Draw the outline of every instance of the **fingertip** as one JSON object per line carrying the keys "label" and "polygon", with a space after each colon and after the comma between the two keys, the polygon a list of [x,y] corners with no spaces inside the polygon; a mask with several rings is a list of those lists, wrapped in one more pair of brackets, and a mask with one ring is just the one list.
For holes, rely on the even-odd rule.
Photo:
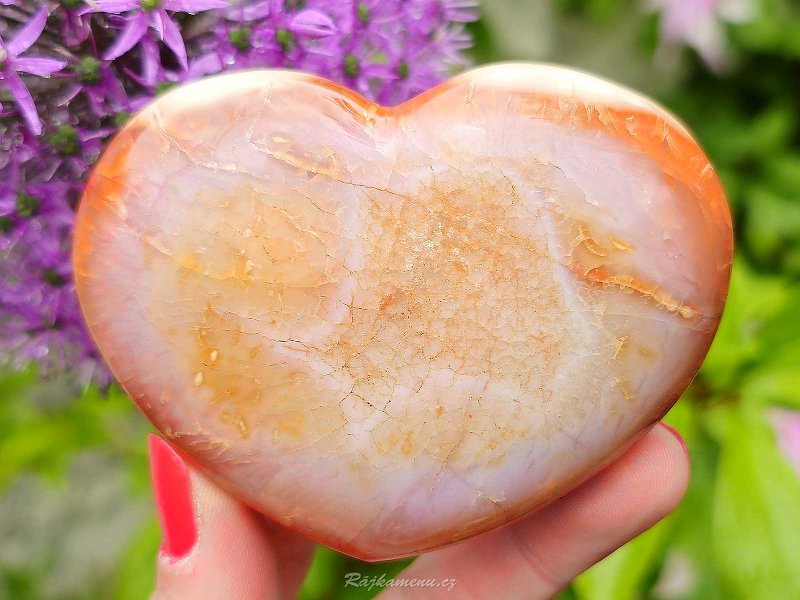
{"label": "fingertip", "polygon": [[681,433],[672,425],[664,421],[659,421],[656,426],[657,428],[659,427],[667,431],[671,435],[678,441],[682,450],[688,458],[689,452],[687,444]]}
{"label": "fingertip", "polygon": [[[310,561],[313,543],[265,519],[228,493],[208,476],[184,461],[174,448],[159,436],[150,436],[148,440],[152,459],[153,483],[164,539],[157,561],[156,587],[152,597],[159,600],[178,598],[225,598],[231,600],[290,597],[297,591]],[[193,537],[180,537],[186,532],[176,528],[176,524],[188,527],[185,519],[190,519],[194,530]]]}
{"label": "fingertip", "polygon": [[638,440],[631,448],[616,461],[565,498],[563,502],[564,507],[571,506],[571,518],[578,527],[595,533],[597,539],[607,539],[609,551],[625,541],[637,535],[667,516],[680,504],[688,487],[690,470],[688,455],[683,439],[674,429],[658,423]]}
{"label": "fingertip", "polygon": [[632,445],[630,449],[617,460],[566,497],[564,504],[574,504],[576,514],[581,516],[587,527],[592,523],[598,528],[605,524],[613,532],[621,523],[634,535],[658,521],[675,509],[682,499],[688,486],[690,469],[688,455],[684,440],[675,429],[659,422]]}
{"label": "fingertip", "polygon": [[678,430],[661,420],[648,435],[654,438],[661,447],[661,451],[656,453],[653,468],[661,471],[661,479],[665,482],[664,499],[668,507],[667,513],[674,509],[680,502],[685,494],[689,484],[691,466],[688,447],[683,437]]}

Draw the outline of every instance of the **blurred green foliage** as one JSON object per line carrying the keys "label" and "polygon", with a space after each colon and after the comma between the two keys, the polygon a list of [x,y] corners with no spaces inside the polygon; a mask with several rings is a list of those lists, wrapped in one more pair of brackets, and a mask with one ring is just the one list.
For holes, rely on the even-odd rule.
{"label": "blurred green foliage", "polygon": [[[693,471],[689,491],[679,510],[577,579],[563,597],[584,600],[719,600],[738,599],[792,600],[800,598],[800,478],[777,449],[769,411],[776,405],[800,410],[800,19],[800,4],[793,0],[752,0],[753,19],[727,28],[733,66],[726,73],[712,73],[691,50],[672,49],[664,63],[656,14],[643,12],[641,3],[615,0],[519,2],[494,0],[484,3],[484,19],[474,26],[476,60],[525,59],[561,62],[604,74],[659,98],[693,129],[717,167],[732,204],[737,232],[737,256],[728,306],[714,346],[696,381],[667,417],[689,441]],[[76,399],[61,382],[43,382],[31,371],[0,376],[0,540],[0,599],[146,598],[153,585],[153,560],[160,541],[150,498],[145,440],[149,426],[116,388],[106,396],[90,390]],[[300,596],[306,600],[369,598],[375,593],[342,586],[345,572],[391,576],[407,563],[367,565],[320,547]]]}

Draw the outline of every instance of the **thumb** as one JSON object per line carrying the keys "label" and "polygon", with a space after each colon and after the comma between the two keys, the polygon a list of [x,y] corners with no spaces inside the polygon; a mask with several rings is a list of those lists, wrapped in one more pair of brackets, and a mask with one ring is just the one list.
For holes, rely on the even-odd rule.
{"label": "thumb", "polygon": [[151,434],[149,442],[154,493],[164,540],[157,561],[156,587],[153,600],[184,599],[212,599],[249,600],[255,598],[292,598],[300,585],[310,562],[313,543],[278,525],[271,523],[220,489],[197,470],[187,465],[175,449],[159,437]]}

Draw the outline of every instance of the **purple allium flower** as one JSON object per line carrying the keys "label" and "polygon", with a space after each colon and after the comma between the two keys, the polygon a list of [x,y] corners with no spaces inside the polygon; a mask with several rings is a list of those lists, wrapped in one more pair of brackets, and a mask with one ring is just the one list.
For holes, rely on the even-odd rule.
{"label": "purple allium flower", "polygon": [[113,115],[130,109],[130,103],[123,82],[118,76],[115,70],[107,63],[90,54],[77,58],[71,69],[74,76],[72,85],[68,89],[64,100],[69,102],[79,95],[83,95],[91,113],[98,117]]}
{"label": "purple allium flower", "polygon": [[800,476],[800,411],[779,408],[772,410],[771,416],[776,435],[778,446],[784,456]]}
{"label": "purple allium flower", "polygon": [[106,61],[116,59],[131,50],[145,35],[149,28],[153,30],[157,35],[173,52],[184,69],[188,67],[186,50],[179,26],[173,19],[170,13],[181,12],[192,14],[213,9],[227,8],[230,4],[225,0],[94,0],[84,12],[120,14],[126,13],[122,30],[113,43],[106,51],[103,57]]}
{"label": "purple allium flower", "polygon": [[206,49],[218,56],[223,67],[288,66],[315,73],[344,84],[381,103],[396,104],[434,85],[465,64],[464,50],[472,44],[462,25],[477,18],[477,2],[471,0],[365,0],[332,2],[320,0],[304,2],[299,10],[287,11],[284,0],[262,0],[255,2],[240,2],[226,12],[226,18],[214,29],[214,37]]}
{"label": "purple allium flower", "polygon": [[725,68],[729,58],[724,27],[725,22],[736,23],[746,22],[754,16],[754,8],[751,0],[653,0],[652,5],[661,13],[660,22],[660,33],[663,41],[668,44],[686,45],[695,49],[708,66],[714,70],[719,71]]}
{"label": "purple allium flower", "polygon": [[19,29],[11,40],[6,43],[0,37],[0,80],[11,94],[31,132],[37,135],[41,133],[42,127],[33,98],[27,87],[18,74],[20,72],[46,77],[66,67],[66,61],[58,59],[32,56],[20,56],[25,52],[37,41],[43,32],[48,15],[46,8],[41,8],[26,24]]}
{"label": "purple allium flower", "polygon": [[[0,109],[0,363],[21,366],[34,360],[45,374],[68,371],[82,382],[108,383],[110,375],[83,325],[72,279],[70,242],[76,207],[86,177],[106,141],[132,113],[171,86],[207,75],[238,68],[273,67],[301,69],[342,83],[383,104],[400,103],[444,79],[467,62],[463,52],[471,45],[463,24],[476,18],[476,0],[59,0],[0,0],[0,33],[11,41],[0,41],[0,94],[15,100]],[[24,84],[18,73],[27,73]]]}
{"label": "purple allium flower", "polygon": [[[72,279],[69,242],[74,219],[73,205],[78,193],[80,180],[75,178],[51,149],[50,143],[33,137],[26,131],[15,130],[15,123],[1,132],[13,140],[14,147],[3,149],[8,161],[2,168],[0,184],[0,278],[4,284],[0,287],[0,357],[13,366],[21,366],[30,361],[38,362],[46,373],[69,371],[83,381],[93,380],[103,385],[108,382],[108,374],[87,334],[83,325]],[[55,143],[68,145],[72,143],[62,135]],[[67,178],[61,179],[62,169]]]}

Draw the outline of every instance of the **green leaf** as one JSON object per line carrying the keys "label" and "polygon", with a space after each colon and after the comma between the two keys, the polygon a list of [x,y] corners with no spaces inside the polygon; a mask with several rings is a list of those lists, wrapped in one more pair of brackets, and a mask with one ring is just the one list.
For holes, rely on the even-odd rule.
{"label": "green leaf", "polygon": [[705,122],[701,123],[704,144],[715,160],[724,164],[748,161],[759,163],[767,157],[777,156],[791,147],[791,140],[797,128],[797,117],[791,104],[787,102],[776,102],[767,106],[754,117],[742,108],[731,103],[731,98],[719,98],[721,106],[710,115],[706,109],[703,113],[702,108],[707,108],[707,100],[692,108],[699,112],[695,119],[705,118]]}
{"label": "green leaf", "polygon": [[155,582],[155,574],[156,556],[162,540],[161,532],[154,516],[151,515],[129,546],[121,562],[115,587],[117,591],[116,600],[145,600],[151,596]]}
{"label": "green leaf", "polygon": [[765,276],[755,273],[743,260],[736,260],[734,266],[729,296],[720,326],[711,349],[702,367],[701,376],[717,391],[737,391],[745,372],[775,348],[765,342],[764,333],[778,315],[787,315],[800,324],[800,312],[797,316],[786,314],[793,296],[787,284],[778,278]]}
{"label": "green leaf", "polygon": [[767,364],[753,373],[743,385],[741,396],[743,402],[765,405],[773,405],[784,406],[800,410],[800,349],[796,349],[795,357],[797,361],[790,364]]}
{"label": "green leaf", "polygon": [[788,56],[800,57],[800,10],[795,0],[759,0],[752,3],[755,11],[754,18],[737,27],[733,28],[733,37],[739,45],[749,50]]}
{"label": "green leaf", "polygon": [[749,248],[760,261],[779,265],[786,254],[791,252],[800,242],[800,203],[787,201],[786,197],[763,187],[753,187],[746,193],[748,221],[744,232]]}
{"label": "green leaf", "polygon": [[800,598],[800,578],[798,574],[798,558],[800,554],[800,479],[777,449],[772,429],[766,420],[766,411],[744,404],[741,409],[728,411],[726,431],[721,451],[718,479],[714,497],[713,550],[717,568],[730,598]]}
{"label": "green leaf", "polygon": [[795,152],[782,155],[765,165],[765,174],[772,183],[790,194],[796,200],[800,194],[800,153]]}

